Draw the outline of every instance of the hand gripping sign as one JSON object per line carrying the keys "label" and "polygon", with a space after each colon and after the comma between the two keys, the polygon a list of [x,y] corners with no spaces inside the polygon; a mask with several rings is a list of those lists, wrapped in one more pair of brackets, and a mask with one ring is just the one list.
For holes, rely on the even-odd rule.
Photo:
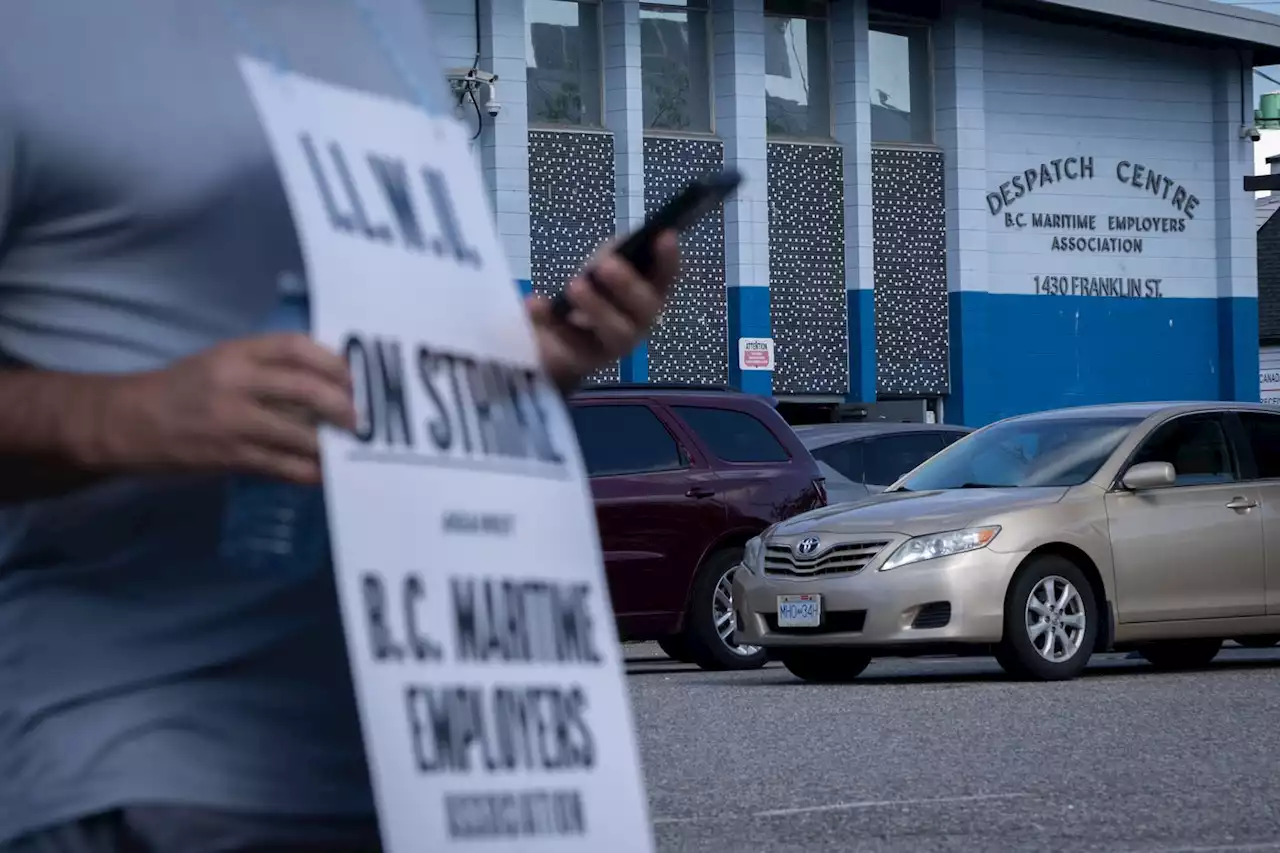
{"label": "hand gripping sign", "polygon": [[649,852],[653,847],[615,629],[606,591],[592,505],[568,411],[539,368],[533,337],[485,202],[485,190],[462,126],[399,102],[325,84],[247,59],[241,65],[283,178],[306,262],[316,340],[348,355],[362,419],[355,436],[328,429],[322,436],[325,489],[341,605],[385,846],[389,853],[432,850]]}

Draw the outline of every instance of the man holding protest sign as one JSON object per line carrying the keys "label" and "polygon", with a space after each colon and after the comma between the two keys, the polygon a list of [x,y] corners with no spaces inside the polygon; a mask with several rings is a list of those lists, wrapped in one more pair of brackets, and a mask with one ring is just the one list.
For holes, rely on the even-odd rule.
{"label": "man holding protest sign", "polygon": [[[649,850],[649,831],[588,494],[568,419],[555,392],[633,348],[658,313],[676,267],[675,237],[660,238],[651,282],[606,250],[567,288],[576,312],[559,324],[541,299],[520,307],[487,214],[477,171],[436,90],[428,22],[417,0],[379,0],[375,15],[358,0],[117,0],[44,0],[0,5],[0,356],[0,850],[4,853],[222,853],[438,849],[455,841],[477,850]],[[220,546],[231,475],[253,474],[302,486],[320,482],[322,466],[336,563],[285,570],[227,558]],[[314,334],[260,330],[284,280],[306,273]]]}

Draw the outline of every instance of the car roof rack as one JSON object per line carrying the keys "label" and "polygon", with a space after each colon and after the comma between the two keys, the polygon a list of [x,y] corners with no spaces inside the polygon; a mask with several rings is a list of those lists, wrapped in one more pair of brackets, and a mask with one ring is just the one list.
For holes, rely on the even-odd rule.
{"label": "car roof rack", "polygon": [[609,383],[594,383],[583,386],[577,391],[581,392],[602,391],[677,391],[727,393],[738,393],[736,389],[722,385],[690,383],[633,383],[627,382]]}

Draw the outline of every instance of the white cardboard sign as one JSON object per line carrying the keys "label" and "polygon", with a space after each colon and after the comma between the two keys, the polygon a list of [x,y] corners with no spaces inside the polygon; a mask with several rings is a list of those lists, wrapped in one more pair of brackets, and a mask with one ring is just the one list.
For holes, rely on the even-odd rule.
{"label": "white cardboard sign", "polygon": [[772,338],[745,338],[739,338],[739,365],[741,370],[757,370],[772,371],[774,367],[775,346]]}
{"label": "white cardboard sign", "polygon": [[356,436],[328,429],[322,437],[325,490],[341,606],[385,847],[389,853],[451,849],[474,851],[652,851],[652,840],[616,632],[606,590],[593,508],[570,419],[562,400],[541,373],[530,328],[487,207],[485,190],[462,126],[403,103],[314,81],[245,58],[241,65],[283,178],[307,265],[315,338],[349,358],[362,418]]}

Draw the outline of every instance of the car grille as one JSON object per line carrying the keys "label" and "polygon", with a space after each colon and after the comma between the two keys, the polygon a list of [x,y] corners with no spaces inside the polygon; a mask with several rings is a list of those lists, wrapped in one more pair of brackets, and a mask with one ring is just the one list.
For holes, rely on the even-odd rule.
{"label": "car grille", "polygon": [[815,576],[856,573],[865,567],[888,545],[889,541],[868,541],[838,544],[828,549],[813,559],[797,558],[788,546],[767,545],[765,553],[765,574],[806,578]]}

